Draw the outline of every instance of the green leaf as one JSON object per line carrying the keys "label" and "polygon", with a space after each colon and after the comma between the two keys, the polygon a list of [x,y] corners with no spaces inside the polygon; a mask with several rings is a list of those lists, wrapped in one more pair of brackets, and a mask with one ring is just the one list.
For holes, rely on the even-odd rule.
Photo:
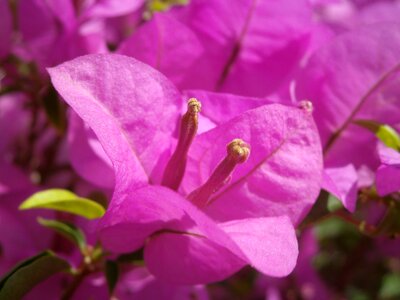
{"label": "green leaf", "polygon": [[86,247],[86,240],[83,232],[73,224],[56,220],[50,220],[38,217],[38,222],[43,226],[54,230],[68,239],[77,245],[81,251],[82,252]]}
{"label": "green leaf", "polygon": [[379,139],[388,147],[389,147],[398,151],[400,151],[400,137],[396,130],[391,127],[391,126],[379,123],[375,121],[369,120],[355,120],[354,123],[369,130],[374,133],[377,137]]}
{"label": "green leaf", "polygon": [[329,212],[333,212],[337,211],[341,209],[343,209],[343,205],[339,199],[333,195],[331,194],[329,194],[329,196],[327,200],[327,210],[328,208]]}
{"label": "green leaf", "polygon": [[105,264],[105,271],[104,269],[106,280],[107,278],[107,283],[110,295],[112,295],[115,287],[117,283],[119,276],[119,272],[118,265],[116,262],[109,260],[107,260]]}
{"label": "green leaf", "polygon": [[379,292],[380,299],[399,299],[400,297],[400,274],[388,274],[384,276],[383,281],[381,288]]}
{"label": "green leaf", "polygon": [[78,215],[84,217],[88,219],[94,219],[102,217],[105,213],[105,209],[101,205],[96,202],[86,198],[82,198],[69,191],[61,189],[48,189],[50,190],[41,191],[34,194],[22,203],[19,208],[22,210],[36,208],[41,208],[52,209],[67,212]]}
{"label": "green leaf", "polygon": [[152,0],[148,2],[148,3],[149,10],[152,12],[156,12],[165,11],[172,7],[172,6],[179,5],[187,5],[189,1],[190,0]]}
{"label": "green leaf", "polygon": [[68,270],[70,266],[67,261],[57,256],[49,250],[41,253],[22,262],[0,280],[0,300],[20,299],[34,287],[41,282],[53,275],[64,270]]}

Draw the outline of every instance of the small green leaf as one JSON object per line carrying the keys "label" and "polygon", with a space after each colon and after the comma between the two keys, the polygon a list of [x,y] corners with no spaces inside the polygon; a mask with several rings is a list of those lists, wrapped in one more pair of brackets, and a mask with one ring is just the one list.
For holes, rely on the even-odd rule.
{"label": "small green leaf", "polygon": [[69,191],[61,189],[48,189],[50,190],[41,191],[34,194],[22,203],[19,208],[22,210],[36,208],[41,208],[52,209],[67,212],[78,215],[84,217],[88,219],[94,219],[102,217],[105,213],[105,209],[98,203],[86,198],[82,198]]}
{"label": "small green leaf", "polygon": [[118,265],[116,262],[109,260],[107,260],[105,264],[105,276],[107,280],[107,283],[110,295],[112,295],[117,282],[119,277],[119,272]]}
{"label": "small green leaf", "polygon": [[190,0],[152,0],[148,2],[148,3],[149,10],[152,12],[156,12],[165,11],[172,7],[172,6],[179,5],[187,5],[189,1]]}
{"label": "small green leaf", "polygon": [[86,247],[86,240],[83,232],[73,224],[56,220],[50,220],[38,217],[38,222],[43,226],[54,230],[68,239],[77,245],[81,251],[82,252]]}
{"label": "small green leaf", "polygon": [[57,256],[49,250],[41,253],[22,262],[0,280],[0,300],[16,299],[20,299],[35,286],[51,276],[61,271],[68,270],[70,266],[67,261]]}
{"label": "small green leaf", "polygon": [[331,194],[329,194],[329,196],[327,200],[327,208],[329,211],[330,212],[334,212],[339,210],[343,208],[343,204],[341,202],[338,198]]}
{"label": "small green leaf", "polygon": [[381,288],[379,292],[380,299],[399,299],[400,295],[400,274],[399,274],[391,273],[393,274],[388,274],[384,276]]}
{"label": "small green leaf", "polygon": [[391,127],[391,126],[379,123],[375,121],[369,120],[355,120],[354,123],[369,130],[375,134],[386,146],[396,150],[400,152],[400,137],[396,130]]}

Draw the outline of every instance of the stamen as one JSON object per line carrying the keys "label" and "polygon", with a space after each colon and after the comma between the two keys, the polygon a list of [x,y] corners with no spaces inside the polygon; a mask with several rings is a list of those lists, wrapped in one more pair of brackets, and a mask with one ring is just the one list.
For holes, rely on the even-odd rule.
{"label": "stamen", "polygon": [[313,111],[313,105],[311,101],[307,100],[303,100],[299,102],[299,107],[308,113],[312,113]]}
{"label": "stamen", "polygon": [[201,104],[196,98],[192,98],[188,100],[187,111],[182,117],[180,125],[179,137],[177,146],[168,163],[163,174],[162,185],[166,186],[172,189],[177,190],[182,180],[185,171],[187,158],[187,154],[191,144],[197,132],[198,126],[198,115],[201,110]]}
{"label": "stamen", "polygon": [[200,187],[189,194],[188,199],[194,203],[197,206],[201,208],[207,206],[209,201],[210,197],[220,189],[224,185],[228,182],[237,164],[244,163],[248,158],[250,154],[250,146],[241,139],[235,139],[227,145],[227,155],[218,165],[210,177],[205,184]]}

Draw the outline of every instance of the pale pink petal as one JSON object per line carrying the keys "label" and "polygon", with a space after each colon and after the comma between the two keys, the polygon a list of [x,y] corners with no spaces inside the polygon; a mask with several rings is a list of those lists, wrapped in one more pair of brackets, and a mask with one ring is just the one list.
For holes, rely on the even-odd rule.
{"label": "pale pink petal", "polygon": [[220,224],[221,228],[230,235],[244,253],[248,259],[248,263],[260,272],[266,275],[277,277],[282,277],[287,275],[292,272],[296,264],[298,253],[298,245],[295,230],[289,218],[285,216],[280,217],[245,219]]}
{"label": "pale pink petal", "polygon": [[170,16],[163,14],[155,14],[151,20],[138,28],[138,30],[119,47],[118,53],[131,56],[155,68],[164,74],[172,81],[179,86],[179,84],[190,69],[195,67],[193,65],[203,52],[203,47],[194,33],[185,25]]}
{"label": "pale pink petal", "polygon": [[153,180],[157,181],[161,176],[160,172],[152,173],[156,170],[163,170],[162,165],[166,163],[164,155],[169,153],[178,116],[177,111],[181,104],[181,99],[175,87],[161,74],[144,64],[126,56],[101,54],[84,56],[65,63],[49,70],[53,85],[65,100],[93,130],[113,164],[117,179],[121,180],[120,185],[125,187],[143,183]]}
{"label": "pale pink petal", "polygon": [[357,197],[357,185],[358,175],[353,165],[350,164],[343,167],[333,168],[324,168],[322,187],[323,188],[331,193],[335,196],[341,201],[345,208],[351,212],[355,212]]}
{"label": "pale pink petal", "polygon": [[288,215],[294,223],[298,223],[311,207],[319,193],[322,173],[322,159],[320,143],[318,133],[310,113],[297,107],[289,107],[278,104],[271,104],[249,111],[206,133],[199,135],[195,140],[189,153],[189,159],[183,183],[183,191],[189,193],[203,184],[209,177],[215,167],[226,155],[226,145],[235,138],[241,138],[251,146],[251,152],[249,158],[245,163],[238,165],[233,173],[231,181],[212,197],[210,205],[204,209],[208,214],[220,221],[226,221],[243,218]]}

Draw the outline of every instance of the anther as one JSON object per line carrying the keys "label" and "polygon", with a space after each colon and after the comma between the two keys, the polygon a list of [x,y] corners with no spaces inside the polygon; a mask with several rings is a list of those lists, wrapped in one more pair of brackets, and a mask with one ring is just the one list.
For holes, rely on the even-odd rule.
{"label": "anther", "polygon": [[201,110],[201,104],[196,98],[192,98],[188,100],[187,111],[182,117],[180,125],[179,136],[178,143],[175,150],[166,166],[163,176],[162,185],[166,186],[172,189],[177,190],[182,180],[185,171],[187,158],[187,154],[191,144],[197,132],[198,126],[198,115]]}
{"label": "anther", "polygon": [[303,100],[299,102],[299,107],[308,113],[312,113],[313,111],[313,105],[311,101],[307,100]]}
{"label": "anther", "polygon": [[211,175],[207,182],[197,189],[192,192],[187,198],[199,207],[203,207],[208,205],[209,198],[226,184],[229,180],[237,164],[244,163],[248,158],[250,154],[250,146],[241,139],[233,139],[227,146],[227,155],[218,165]]}

